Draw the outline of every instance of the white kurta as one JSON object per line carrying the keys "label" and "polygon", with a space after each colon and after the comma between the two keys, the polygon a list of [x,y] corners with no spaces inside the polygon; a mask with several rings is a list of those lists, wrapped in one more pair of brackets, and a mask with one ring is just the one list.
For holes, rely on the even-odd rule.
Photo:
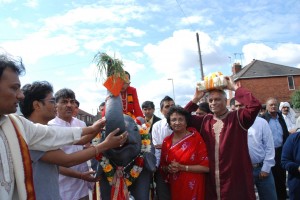
{"label": "white kurta", "polygon": [[[6,130],[14,131],[13,127],[8,116],[1,116],[0,119],[0,199],[13,199],[17,198],[20,199],[27,198],[18,194],[16,187],[24,187],[25,189],[24,183],[19,182],[15,182],[16,178],[16,169],[22,171],[23,167],[22,163],[18,163],[15,159],[14,163],[12,154],[16,151],[16,148],[19,148],[16,138],[11,138],[12,134]],[[39,124],[35,124],[28,120],[22,117],[18,117],[21,131],[21,133],[30,150],[36,150],[45,151],[57,149],[67,144],[71,144],[77,141],[81,138],[82,128],[73,128],[51,127]],[[15,140],[12,143],[11,140]],[[17,185],[22,184],[24,185]]]}
{"label": "white kurta", "polygon": [[[169,127],[168,123],[166,118],[163,119],[155,123],[152,128],[152,139],[153,145],[160,145],[162,144],[164,139],[168,136],[171,135],[172,131]],[[156,166],[158,167],[160,163],[161,151],[161,149],[155,149],[156,162]]]}
{"label": "white kurta", "polygon": [[[59,189],[60,195],[62,200],[80,199],[89,195],[89,189],[88,182],[80,179],[67,176],[60,174],[59,175]],[[51,126],[72,127],[86,127],[86,124],[84,122],[73,117],[70,123],[67,122],[57,117],[47,123]],[[83,146],[81,145],[67,145],[61,148],[65,153],[69,154],[77,152],[83,150]],[[70,169],[83,173],[89,171],[89,168],[87,162],[83,162],[83,163],[70,167]]]}

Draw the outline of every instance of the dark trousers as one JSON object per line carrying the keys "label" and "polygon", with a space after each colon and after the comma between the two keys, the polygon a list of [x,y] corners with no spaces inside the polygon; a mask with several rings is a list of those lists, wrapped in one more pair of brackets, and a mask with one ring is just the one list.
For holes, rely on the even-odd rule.
{"label": "dark trousers", "polygon": [[162,176],[161,175],[159,171],[156,171],[155,174],[156,190],[156,200],[171,200],[170,188],[169,184],[164,181]]}
{"label": "dark trousers", "polygon": [[274,178],[276,190],[277,198],[279,200],[285,200],[287,199],[286,182],[286,171],[281,166],[281,159],[282,147],[278,147],[280,148],[275,148],[275,166],[272,167],[272,171]]}

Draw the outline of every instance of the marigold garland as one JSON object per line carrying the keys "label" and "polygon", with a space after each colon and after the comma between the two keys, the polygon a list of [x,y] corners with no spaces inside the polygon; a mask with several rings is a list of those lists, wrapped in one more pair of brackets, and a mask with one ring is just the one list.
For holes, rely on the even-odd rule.
{"label": "marigold garland", "polygon": [[[141,151],[138,156],[134,159],[134,164],[125,178],[125,182],[127,186],[130,186],[139,176],[144,166],[144,153],[149,152],[151,152],[151,143],[149,131],[150,127],[150,123],[141,124],[141,122],[137,119],[134,120],[137,122],[139,128],[139,132],[141,136]],[[102,155],[104,154],[99,154],[96,158],[100,163],[110,185],[112,185],[113,178],[115,173],[115,169],[110,163],[109,159]]]}

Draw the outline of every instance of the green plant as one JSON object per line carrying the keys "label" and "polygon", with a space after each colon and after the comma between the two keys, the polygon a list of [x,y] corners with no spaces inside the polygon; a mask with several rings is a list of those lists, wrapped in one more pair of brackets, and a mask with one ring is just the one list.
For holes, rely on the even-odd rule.
{"label": "green plant", "polygon": [[300,90],[296,90],[295,93],[294,91],[291,97],[291,100],[294,108],[299,109],[300,109]]}
{"label": "green plant", "polygon": [[124,65],[122,61],[118,59],[110,57],[108,54],[100,52],[98,52],[94,57],[93,61],[94,61],[97,67],[98,72],[96,76],[96,80],[98,76],[99,77],[103,79],[112,75],[116,76],[114,77],[119,77],[123,79],[124,81],[125,75],[125,71],[124,73],[123,67]]}

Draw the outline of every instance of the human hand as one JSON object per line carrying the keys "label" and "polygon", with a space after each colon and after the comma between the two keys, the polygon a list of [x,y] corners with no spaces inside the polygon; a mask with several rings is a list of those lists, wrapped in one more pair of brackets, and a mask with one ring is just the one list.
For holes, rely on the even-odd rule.
{"label": "human hand", "polygon": [[269,173],[262,171],[261,171],[259,175],[259,179],[263,179],[269,176]]}
{"label": "human hand", "polygon": [[180,171],[181,166],[178,162],[174,161],[172,161],[171,164],[168,165],[168,172],[171,173],[176,173]]}
{"label": "human hand", "polygon": [[227,89],[229,90],[236,91],[234,90],[238,89],[238,87],[234,82],[232,78],[228,76],[223,77],[227,80]]}
{"label": "human hand", "polygon": [[128,132],[126,131],[121,134],[117,136],[116,135],[119,131],[120,129],[118,128],[116,129],[110,133],[108,135],[103,142],[104,143],[108,145],[106,145],[109,150],[111,148],[122,147],[126,141],[128,137]]}
{"label": "human hand", "polygon": [[205,94],[205,92],[201,91],[200,91],[196,88],[192,101],[194,103],[198,103],[200,100]]}
{"label": "human hand", "polygon": [[100,177],[94,177],[95,171],[86,171],[88,172],[84,172],[80,175],[80,179],[90,182],[96,182],[100,180]]}
{"label": "human hand", "polygon": [[98,120],[95,122],[94,123],[92,126],[92,127],[95,131],[95,132],[99,133],[101,130],[102,129],[103,129],[105,125],[106,119],[107,118],[103,117],[102,118]]}

